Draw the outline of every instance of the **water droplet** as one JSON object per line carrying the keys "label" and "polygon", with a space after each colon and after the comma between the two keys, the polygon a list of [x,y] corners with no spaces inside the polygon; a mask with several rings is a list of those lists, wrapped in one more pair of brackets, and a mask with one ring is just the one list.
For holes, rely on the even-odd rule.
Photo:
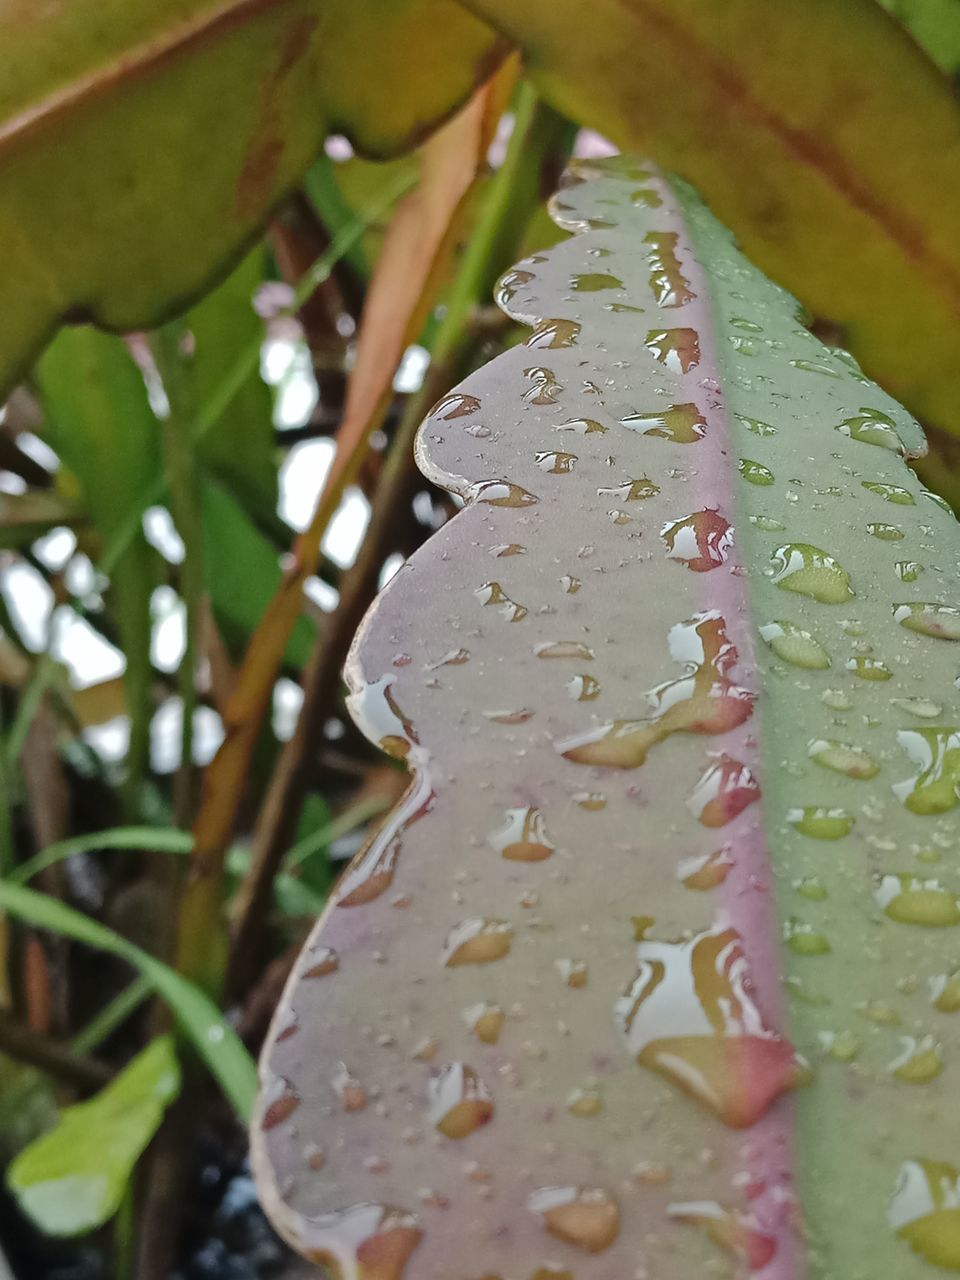
{"label": "water droplet", "polygon": [[878,903],[888,917],[899,922],[931,927],[947,927],[960,923],[960,905],[956,895],[943,887],[938,880],[916,876],[911,873],[888,873],[880,876],[875,895]]}
{"label": "water droplet", "polygon": [[679,308],[695,299],[696,295],[690,288],[690,281],[683,275],[677,253],[678,234],[673,232],[650,232],[645,235],[644,242],[651,247],[646,255],[650,266],[649,284],[657,302],[663,308]]}
{"label": "water droplet", "polygon": [[716,1243],[744,1260],[751,1272],[763,1270],[772,1260],[776,1252],[776,1239],[762,1231],[752,1216],[730,1210],[713,1201],[668,1204],[667,1213],[670,1218],[699,1227]]}
{"label": "water droplet", "polygon": [[430,416],[446,420],[451,420],[459,417],[472,415],[480,410],[481,402],[477,397],[460,392],[456,392],[445,396],[434,405],[430,412]]}
{"label": "water droplet", "polygon": [[945,973],[931,977],[928,983],[931,1003],[939,1012],[952,1013],[960,1011],[960,968],[949,974]]}
{"label": "water droplet", "polygon": [[842,375],[838,371],[830,366],[820,362],[802,359],[794,359],[789,362],[791,366],[801,371],[814,373],[823,376],[828,376],[834,378],[838,378]]}
{"label": "water droplet", "polygon": [[495,297],[498,304],[502,307],[506,308],[512,298],[521,287],[531,282],[535,277],[533,272],[514,268],[503,275],[498,282],[495,291]]}
{"label": "water droplet", "polygon": [[757,486],[772,486],[775,482],[774,473],[767,467],[753,460],[743,458],[738,461],[738,473],[750,483]]}
{"label": "water droplet", "polygon": [[960,608],[937,603],[924,602],[898,604],[893,607],[895,621],[907,629],[927,636],[954,641],[960,640]]}
{"label": "water droplet", "polygon": [[505,921],[475,918],[464,921],[451,930],[446,940],[443,956],[443,964],[450,967],[466,964],[484,964],[499,960],[509,953],[513,938],[513,928]]}
{"label": "water droplet", "polygon": [[548,319],[537,325],[524,344],[526,347],[551,349],[568,348],[577,344],[581,331],[581,323],[570,319]]}
{"label": "water droplet", "polygon": [[761,625],[759,629],[761,637],[781,659],[801,668],[822,670],[830,667],[830,658],[825,648],[811,633],[787,621],[777,621]]}
{"label": "water droplet", "polygon": [[693,856],[681,860],[677,868],[677,875],[682,884],[691,890],[704,891],[718,887],[726,878],[734,863],[728,847],[724,846],[707,854]]}
{"label": "water droplet", "polygon": [[496,606],[504,620],[511,622],[518,622],[527,616],[528,611],[526,607],[512,600],[503,590],[500,583],[492,581],[484,584],[473,593],[482,606]]}
{"label": "water droplet", "polygon": [[893,792],[904,806],[914,813],[928,815],[949,812],[960,802],[960,731],[949,727],[899,730],[896,735],[898,744],[906,753],[918,771],[915,775],[893,785]]}
{"label": "water droplet", "polygon": [[847,573],[833,556],[811,544],[791,543],[782,546],[776,550],[772,558],[773,582],[783,590],[807,596],[824,603],[836,604],[845,602],[854,596]]}
{"label": "water droplet", "polygon": [[916,1253],[937,1267],[955,1271],[960,1270],[960,1171],[953,1165],[946,1162],[912,1158],[901,1165],[895,1190],[887,1210],[887,1223]]}
{"label": "water droplet", "polygon": [[554,962],[562,980],[570,988],[581,988],[587,986],[588,976],[588,968],[586,962],[580,959],[564,958]]}
{"label": "water droplet", "polygon": [[722,733],[744,722],[752,713],[755,694],[732,681],[730,674],[737,661],[737,651],[727,637],[725,620],[713,610],[672,627],[667,640],[672,658],[686,667],[686,675],[650,690],[645,698],[660,713],[651,719],[617,721],[595,727],[556,742],[556,749],[574,763],[619,768],[636,768],[642,765],[650,748],[675,733],[684,732],[707,734]]}
{"label": "water droplet", "polygon": [[623,281],[610,273],[581,273],[573,276],[570,281],[570,288],[577,292],[595,292],[610,289],[623,289]]}
{"label": "water droplet", "polygon": [[716,509],[704,509],[678,520],[666,523],[660,530],[660,535],[666,544],[668,557],[679,560],[694,572],[704,572],[714,569],[726,562],[733,542],[733,527]]}
{"label": "water droplet", "polygon": [[656,496],[660,491],[660,487],[646,477],[642,477],[632,480],[628,480],[616,486],[598,488],[597,492],[598,496],[614,497],[626,501],[635,501],[642,500]]}
{"label": "water droplet", "polygon": [[345,1063],[341,1062],[336,1073],[331,1082],[333,1088],[344,1110],[351,1113],[362,1110],[368,1105],[368,1094],[366,1089],[360,1081],[350,1072]]}
{"label": "water droplet", "polygon": [[898,1012],[891,1006],[882,1001],[870,1001],[857,1006],[859,1012],[866,1018],[877,1025],[892,1027],[899,1025],[902,1021]]}
{"label": "water droplet", "polygon": [[817,739],[809,744],[808,756],[824,767],[852,778],[867,779],[874,777],[879,770],[879,765],[868,752],[861,748],[834,740]]}
{"label": "water droplet", "polygon": [[339,958],[337,953],[334,949],[324,946],[312,946],[305,951],[303,961],[304,965],[300,977],[307,979],[319,978],[337,971],[339,964]]}
{"label": "water droplet", "polygon": [[373,1280],[402,1280],[407,1261],[419,1243],[423,1233],[418,1219],[406,1211],[375,1203],[362,1203],[334,1213],[300,1218],[298,1249],[308,1260],[329,1265],[335,1274]]}
{"label": "water droplet", "polygon": [[472,484],[467,491],[467,500],[500,507],[522,508],[535,504],[538,500],[536,496],[517,484],[502,480],[488,480]]}
{"label": "water droplet", "polygon": [[785,530],[786,526],[780,521],[772,517],[761,515],[752,515],[748,517],[750,524],[764,532],[780,532]]}
{"label": "water droplet", "polygon": [[897,526],[891,524],[880,522],[871,522],[866,525],[867,530],[872,536],[885,541],[897,541],[902,540],[905,536],[903,530]]}
{"label": "water droplet", "polygon": [[953,509],[949,502],[941,495],[926,489],[921,489],[921,495],[938,507],[952,516],[954,515]]}
{"label": "water droplet", "polygon": [[494,1108],[489,1092],[474,1070],[464,1063],[454,1062],[441,1067],[430,1079],[428,1111],[431,1122],[445,1137],[460,1141],[492,1119]]}
{"label": "water droplet", "polygon": [[892,678],[892,671],[879,659],[861,654],[852,657],[846,661],[845,668],[859,678],[867,681],[882,682]]}
{"label": "water droplet", "polygon": [[535,456],[535,460],[540,469],[550,474],[569,474],[573,471],[578,459],[576,454],[562,451],[553,450],[538,452]]}
{"label": "water droplet", "polygon": [[301,1098],[299,1093],[288,1080],[282,1077],[275,1077],[265,1090],[263,1110],[260,1125],[262,1130],[269,1131],[290,1117],[300,1104]]}
{"label": "water droplet", "polygon": [[534,648],[534,653],[538,658],[553,659],[570,659],[591,660],[595,657],[593,651],[580,641],[555,641],[537,644]]}
{"label": "water droplet", "polygon": [[785,819],[800,833],[809,837],[824,840],[837,840],[849,834],[855,823],[854,816],[842,809],[817,806],[807,806],[788,809]]}
{"label": "water droplet", "polygon": [[831,951],[829,940],[812,926],[796,919],[791,918],[785,921],[783,931],[784,940],[791,951],[800,956],[818,956],[826,954]]}
{"label": "water droplet", "polygon": [[492,1003],[481,1002],[471,1006],[463,1011],[463,1017],[468,1026],[481,1042],[491,1044],[498,1042],[504,1019],[504,1013],[500,1006]]}
{"label": "water droplet", "polygon": [[847,1063],[854,1061],[859,1055],[861,1047],[861,1040],[854,1032],[847,1029],[838,1032],[824,1031],[818,1033],[818,1041],[825,1052],[836,1061]]}
{"label": "water droplet", "polygon": [[632,430],[637,430],[643,434],[664,438],[678,444],[692,444],[702,438],[706,430],[706,420],[695,404],[685,403],[672,406],[668,409],[642,413],[633,413],[620,419],[622,425]]}
{"label": "water droplet", "polygon": [[533,807],[507,809],[504,826],[487,837],[489,844],[505,858],[515,861],[536,862],[548,858],[555,850],[555,846],[548,837],[542,812]]}
{"label": "water droplet", "polygon": [[749,431],[756,436],[763,438],[767,438],[777,434],[777,428],[774,426],[759,419],[736,413],[735,418],[739,422]]}
{"label": "water droplet", "polygon": [[582,808],[588,811],[598,811],[605,808],[607,802],[606,797],[603,793],[597,792],[576,792],[572,797],[575,802]]}
{"label": "water droplet", "polygon": [[581,1117],[591,1117],[599,1113],[602,1108],[602,1097],[598,1089],[591,1087],[573,1089],[567,1100],[567,1109],[571,1114]]}
{"label": "water droplet", "polygon": [[924,1084],[937,1077],[943,1069],[941,1047],[930,1035],[919,1038],[911,1036],[901,1036],[901,1051],[888,1066],[888,1072],[896,1078],[907,1083]]}
{"label": "water droplet", "polygon": [[891,705],[921,719],[933,719],[942,714],[942,705],[926,698],[920,697],[891,698]]}
{"label": "water droplet", "polygon": [[619,1209],[615,1198],[607,1191],[598,1187],[553,1186],[540,1188],[528,1197],[528,1209],[541,1218],[547,1231],[561,1240],[591,1253],[601,1252],[613,1243],[619,1233]]}
{"label": "water droplet", "polygon": [[895,428],[895,424],[891,418],[882,412],[868,408],[861,408],[859,414],[845,419],[836,426],[836,430],[854,440],[884,448],[904,455],[907,451]]}
{"label": "water droplet", "polygon": [[578,701],[591,701],[597,698],[601,691],[601,687],[596,678],[588,674],[575,675],[567,684],[566,688],[571,698]]}
{"label": "water droplet", "polygon": [[731,821],[760,797],[759,783],[749,767],[726,754],[721,754],[705,771],[687,802],[688,809],[705,826],[712,828],[722,826]]}
{"label": "water droplet", "polygon": [[637,944],[638,975],[615,1005],[615,1015],[632,1057],[712,1109],[728,1126],[740,1128],[755,1124],[779,1095],[806,1081],[809,1072],[788,1041],[767,1026],[753,998],[753,988],[740,935],[733,928],[718,924],[686,941],[666,943],[644,939]]}
{"label": "water droplet", "polygon": [[570,594],[574,594],[579,591],[582,584],[579,579],[571,575],[563,575],[560,580],[564,592]]}
{"label": "water droplet", "polygon": [[659,362],[675,373],[686,373],[701,362],[698,333],[692,328],[674,328],[676,329],[652,330],[648,331],[644,344]]}
{"label": "water droplet", "polygon": [[843,711],[851,710],[853,704],[849,695],[845,690],[837,689],[826,689],[821,694],[821,701],[832,710]]}
{"label": "water droplet", "polygon": [[561,431],[569,431],[583,435],[595,433],[603,433],[607,432],[607,427],[595,420],[587,418],[578,418],[557,425],[556,430]]}
{"label": "water droplet", "polygon": [[862,487],[881,497],[886,501],[899,505],[905,505],[916,506],[915,500],[911,492],[901,486],[880,482],[861,481]]}
{"label": "water droplet", "polygon": [[536,366],[523,369],[523,376],[532,382],[533,386],[523,394],[522,399],[527,403],[537,406],[550,406],[555,404],[562,390],[561,386],[557,381],[553,371],[546,367]]}
{"label": "water droplet", "polygon": [[895,565],[895,571],[898,577],[901,581],[910,582],[916,581],[919,576],[924,570],[924,566],[918,562],[914,561],[898,561]]}
{"label": "water droplet", "polygon": [[535,714],[530,708],[519,708],[517,709],[491,710],[483,712],[484,717],[494,722],[506,725],[517,725],[527,721]]}

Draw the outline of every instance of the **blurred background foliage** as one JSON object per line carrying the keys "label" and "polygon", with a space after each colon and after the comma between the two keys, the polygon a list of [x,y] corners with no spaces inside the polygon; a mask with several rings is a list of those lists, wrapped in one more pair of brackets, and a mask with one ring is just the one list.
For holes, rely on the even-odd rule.
{"label": "blurred background foliage", "polygon": [[[411,442],[419,420],[452,384],[519,336],[491,301],[497,277],[518,258],[559,238],[543,207],[569,157],[615,149],[583,121],[605,123],[618,145],[642,135],[657,152],[658,121],[620,121],[619,68],[601,84],[569,25],[554,44],[564,7],[476,4],[497,32],[463,16],[445,29],[453,4],[402,0],[390,17],[416,38],[441,22],[422,57],[440,58],[444,38],[464,56],[428,94],[417,85],[417,59],[366,53],[340,42],[319,156],[261,196],[260,206],[213,247],[192,245],[188,202],[174,172],[164,196],[184,207],[136,229],[137,238],[184,236],[183,267],[150,275],[132,249],[86,211],[73,243],[62,218],[56,256],[109,279],[102,306],[61,306],[72,315],[96,313],[123,334],[81,323],[61,328],[31,366],[25,359],[51,326],[36,298],[36,254],[14,252],[3,307],[0,383],[11,387],[0,417],[0,1150],[8,1171],[0,1206],[0,1277],[243,1279],[300,1274],[256,1210],[242,1127],[254,1088],[253,1059],[292,961],[334,878],[404,791],[405,775],[362,738],[345,712],[340,672],[352,636],[377,589],[456,507],[416,473]],[[960,0],[886,0],[893,22],[868,0],[797,0],[765,8],[761,25],[810,30],[810,41],[768,50],[762,69],[775,84],[782,57],[811,73],[780,106],[825,152],[835,144],[870,179],[890,113],[917,148],[888,162],[912,181],[894,226],[892,257],[913,261],[909,213],[940,238],[945,275],[960,261],[960,226],[935,183],[940,159],[960,160]],[[788,275],[824,333],[851,344],[872,374],[903,395],[904,367],[893,357],[898,317],[860,322],[873,297],[854,273],[830,289],[803,286],[808,249],[728,195],[716,168],[737,176],[735,156],[705,149],[679,77],[665,157],[716,198],[738,232]],[[953,501],[960,492],[960,415],[942,412],[957,388],[956,330],[936,330],[941,281],[916,268],[930,327],[913,338],[953,364],[937,387],[919,383],[913,402],[934,430],[925,479]],[[29,71],[10,51],[31,57],[48,89],[49,49],[17,28],[16,4],[0,0],[0,25],[12,38],[0,52],[0,110],[13,103],[0,149],[13,215],[0,198],[0,229],[21,226],[35,192],[17,167],[34,138],[9,148]],[[840,11],[845,42],[833,63],[860,69],[847,101],[885,65],[907,68],[907,82],[852,123],[823,113],[823,76],[811,71]],[[795,182],[816,244],[842,249],[855,231],[807,197],[824,173],[785,147],[781,183]],[[676,17],[701,17],[705,42],[730,38],[714,6],[685,0]],[[339,119],[376,151],[425,140],[390,160],[364,160],[334,127]],[[130,128],[139,111],[163,112],[163,96],[112,107]],[[213,272],[220,280],[183,311],[181,287]],[[42,157],[52,185],[69,164],[63,147]],[[504,43],[503,32],[532,55],[532,81]],[[104,202],[124,159],[104,151]],[[342,23],[386,23],[371,1]],[[164,323],[136,331],[116,318],[134,314]],[[762,4],[737,0],[729,12],[759,18]],[[207,120],[192,119],[190,148],[202,143]],[[77,0],[71,11],[80,31],[91,7]],[[730,63],[761,55],[730,46]],[[388,90],[406,85],[402,110]]]}

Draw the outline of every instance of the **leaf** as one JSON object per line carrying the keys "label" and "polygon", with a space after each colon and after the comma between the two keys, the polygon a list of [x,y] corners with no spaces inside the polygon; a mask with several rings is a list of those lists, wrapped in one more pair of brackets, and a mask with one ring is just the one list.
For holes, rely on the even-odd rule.
{"label": "leaf", "polygon": [[57,1236],[77,1235],[102,1225],[117,1212],[135,1163],[155,1133],[166,1109],[179,1092],[180,1073],[171,1037],[161,1036],[150,1043],[119,1075],[94,1098],[64,1109],[55,1128],[24,1148],[7,1170],[7,1183],[25,1213],[45,1234]]}
{"label": "leaf", "polygon": [[46,929],[124,959],[150,980],[156,993],[166,1001],[179,1024],[241,1118],[248,1115],[254,1092],[254,1067],[245,1047],[210,999],[187,979],[110,929],[51,897],[8,881],[0,880],[0,909],[39,928]]}
{"label": "leaf", "polygon": [[903,464],[923,438],[904,410],[800,326],[794,302],[749,265],[685,186],[627,159],[577,167],[553,208],[560,225],[582,234],[519,263],[499,284],[500,303],[534,332],[443,398],[422,426],[417,454],[426,473],[467,504],[389,583],[358,636],[347,671],[357,723],[414,771],[409,793],[341,879],[288,984],[263,1055],[251,1147],[262,1200],[285,1239],[342,1280],[577,1276],[577,1280],[753,1273],[763,1277],[929,1275],[924,1257],[956,1270],[956,1070],[960,877],[950,859],[960,815],[955,678],[960,629],[957,522]]}
{"label": "leaf", "polygon": [[521,46],[536,86],[547,100],[571,117],[600,130],[624,149],[643,149],[697,185],[717,216],[734,228],[748,257],[796,294],[811,312],[840,326],[845,340],[867,371],[915,412],[956,431],[960,399],[960,364],[953,357],[960,340],[960,105],[951,85],[872,0],[814,0],[771,7],[762,0],[600,0],[585,21],[579,0],[467,0],[468,7]]}
{"label": "leaf", "polygon": [[[160,436],[141,373],[121,339],[83,326],[64,331],[46,352],[36,371],[42,397],[45,437],[79,484],[84,509],[106,544],[138,516],[137,499],[160,469]],[[128,711],[132,722],[128,770],[134,788],[147,767],[149,756],[149,725],[152,712],[150,655],[151,593],[158,580],[158,558],[139,525],[112,569],[111,584],[121,644],[126,662],[124,677]]]}
{"label": "leaf", "polygon": [[62,318],[89,318],[120,331],[154,323],[222,275],[271,206],[300,178],[329,130],[346,129],[366,151],[385,154],[409,144],[450,112],[490,71],[504,52],[488,29],[448,0],[398,0],[388,5],[338,0],[182,0],[163,4],[58,0],[26,22],[20,0],[1,0],[0,20],[4,57],[0,81],[0,237],[5,249],[0,314],[0,398]]}
{"label": "leaf", "polygon": [[[277,524],[276,510],[278,494],[277,460],[272,413],[272,395],[256,367],[252,367],[222,412],[197,441],[197,452],[206,469],[231,490],[258,524],[266,530]],[[253,308],[253,295],[264,279],[265,253],[261,245],[249,255],[224,282],[186,315],[185,324],[194,338],[194,350],[189,364],[192,395],[200,406],[218,402],[221,387],[230,380],[238,354],[263,341],[263,324]]]}
{"label": "leaf", "polygon": [[911,34],[943,71],[956,76],[960,70],[960,4],[955,0],[880,0],[884,7],[909,30]]}
{"label": "leaf", "polygon": [[[217,620],[232,653],[241,653],[274,594],[280,587],[282,576],[278,555],[272,544],[252,523],[229,489],[212,480],[203,483],[201,498],[203,533],[203,567]],[[286,651],[286,659],[299,668],[307,661],[314,639],[315,627],[302,613],[295,621]]]}

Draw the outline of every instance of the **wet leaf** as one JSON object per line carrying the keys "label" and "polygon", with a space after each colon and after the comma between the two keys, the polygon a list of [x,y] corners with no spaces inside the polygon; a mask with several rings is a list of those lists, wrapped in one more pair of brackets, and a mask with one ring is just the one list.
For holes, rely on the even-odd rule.
{"label": "wet leaf", "polygon": [[[599,0],[586,20],[579,0],[469,0],[469,8],[498,27],[523,49],[534,82],[545,98],[567,114],[601,131],[624,149],[644,149],[695,184],[716,214],[734,229],[751,259],[796,294],[811,312],[838,325],[867,371],[915,412],[956,432],[960,395],[960,238],[960,106],[951,83],[873,0],[821,0],[772,6],[761,0]],[[935,0],[906,0],[901,6],[916,23]],[[940,9],[957,12],[949,0]]]}
{"label": "wet leaf", "polygon": [[109,1084],[93,1098],[62,1110],[58,1125],[23,1149],[7,1170],[7,1184],[28,1217],[47,1235],[68,1236],[90,1231],[106,1222],[118,1209],[136,1161],[157,1130],[165,1110],[179,1092],[180,1072],[171,1038],[163,1035],[153,1041]]}
{"label": "wet leaf", "polygon": [[155,322],[221,274],[271,206],[299,179],[329,131],[346,130],[373,154],[388,154],[420,137],[484,79],[501,53],[490,30],[449,0],[398,0],[390,5],[290,0],[276,5],[255,0],[183,0],[163,5],[121,0],[56,0],[28,20],[20,0],[1,0],[0,21],[4,58],[0,79],[0,240],[5,246],[0,315],[0,387],[7,387],[61,319],[81,315],[122,330]]}
{"label": "wet leaf", "polygon": [[[465,500],[464,509],[393,577],[360,632],[347,669],[354,715],[368,737],[411,767],[410,791],[340,880],[279,1007],[265,1052],[251,1140],[262,1197],[280,1232],[342,1280],[575,1276],[579,1280],[730,1274],[930,1277],[927,1259],[957,1269],[955,1191],[938,1181],[919,1197],[896,1190],[906,1160],[927,1171],[955,1158],[960,1137],[951,1081],[960,1061],[960,1023],[951,1011],[960,933],[960,880],[952,853],[960,836],[960,730],[955,726],[958,526],[904,465],[923,437],[902,408],[801,326],[794,302],[749,265],[687,187],[635,160],[578,165],[552,209],[560,225],[581,234],[521,262],[500,281],[500,304],[533,332],[441,400],[421,428],[418,456],[427,475]],[[903,530],[899,542],[872,535],[878,519]]]}

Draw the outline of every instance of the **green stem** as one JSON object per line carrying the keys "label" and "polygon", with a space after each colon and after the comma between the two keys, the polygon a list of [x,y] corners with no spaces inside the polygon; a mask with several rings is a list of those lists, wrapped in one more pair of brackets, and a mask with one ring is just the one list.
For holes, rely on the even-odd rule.
{"label": "green stem", "polygon": [[110,1001],[70,1042],[70,1049],[75,1054],[84,1056],[94,1052],[154,991],[153,985],[145,976],[139,976]]}

